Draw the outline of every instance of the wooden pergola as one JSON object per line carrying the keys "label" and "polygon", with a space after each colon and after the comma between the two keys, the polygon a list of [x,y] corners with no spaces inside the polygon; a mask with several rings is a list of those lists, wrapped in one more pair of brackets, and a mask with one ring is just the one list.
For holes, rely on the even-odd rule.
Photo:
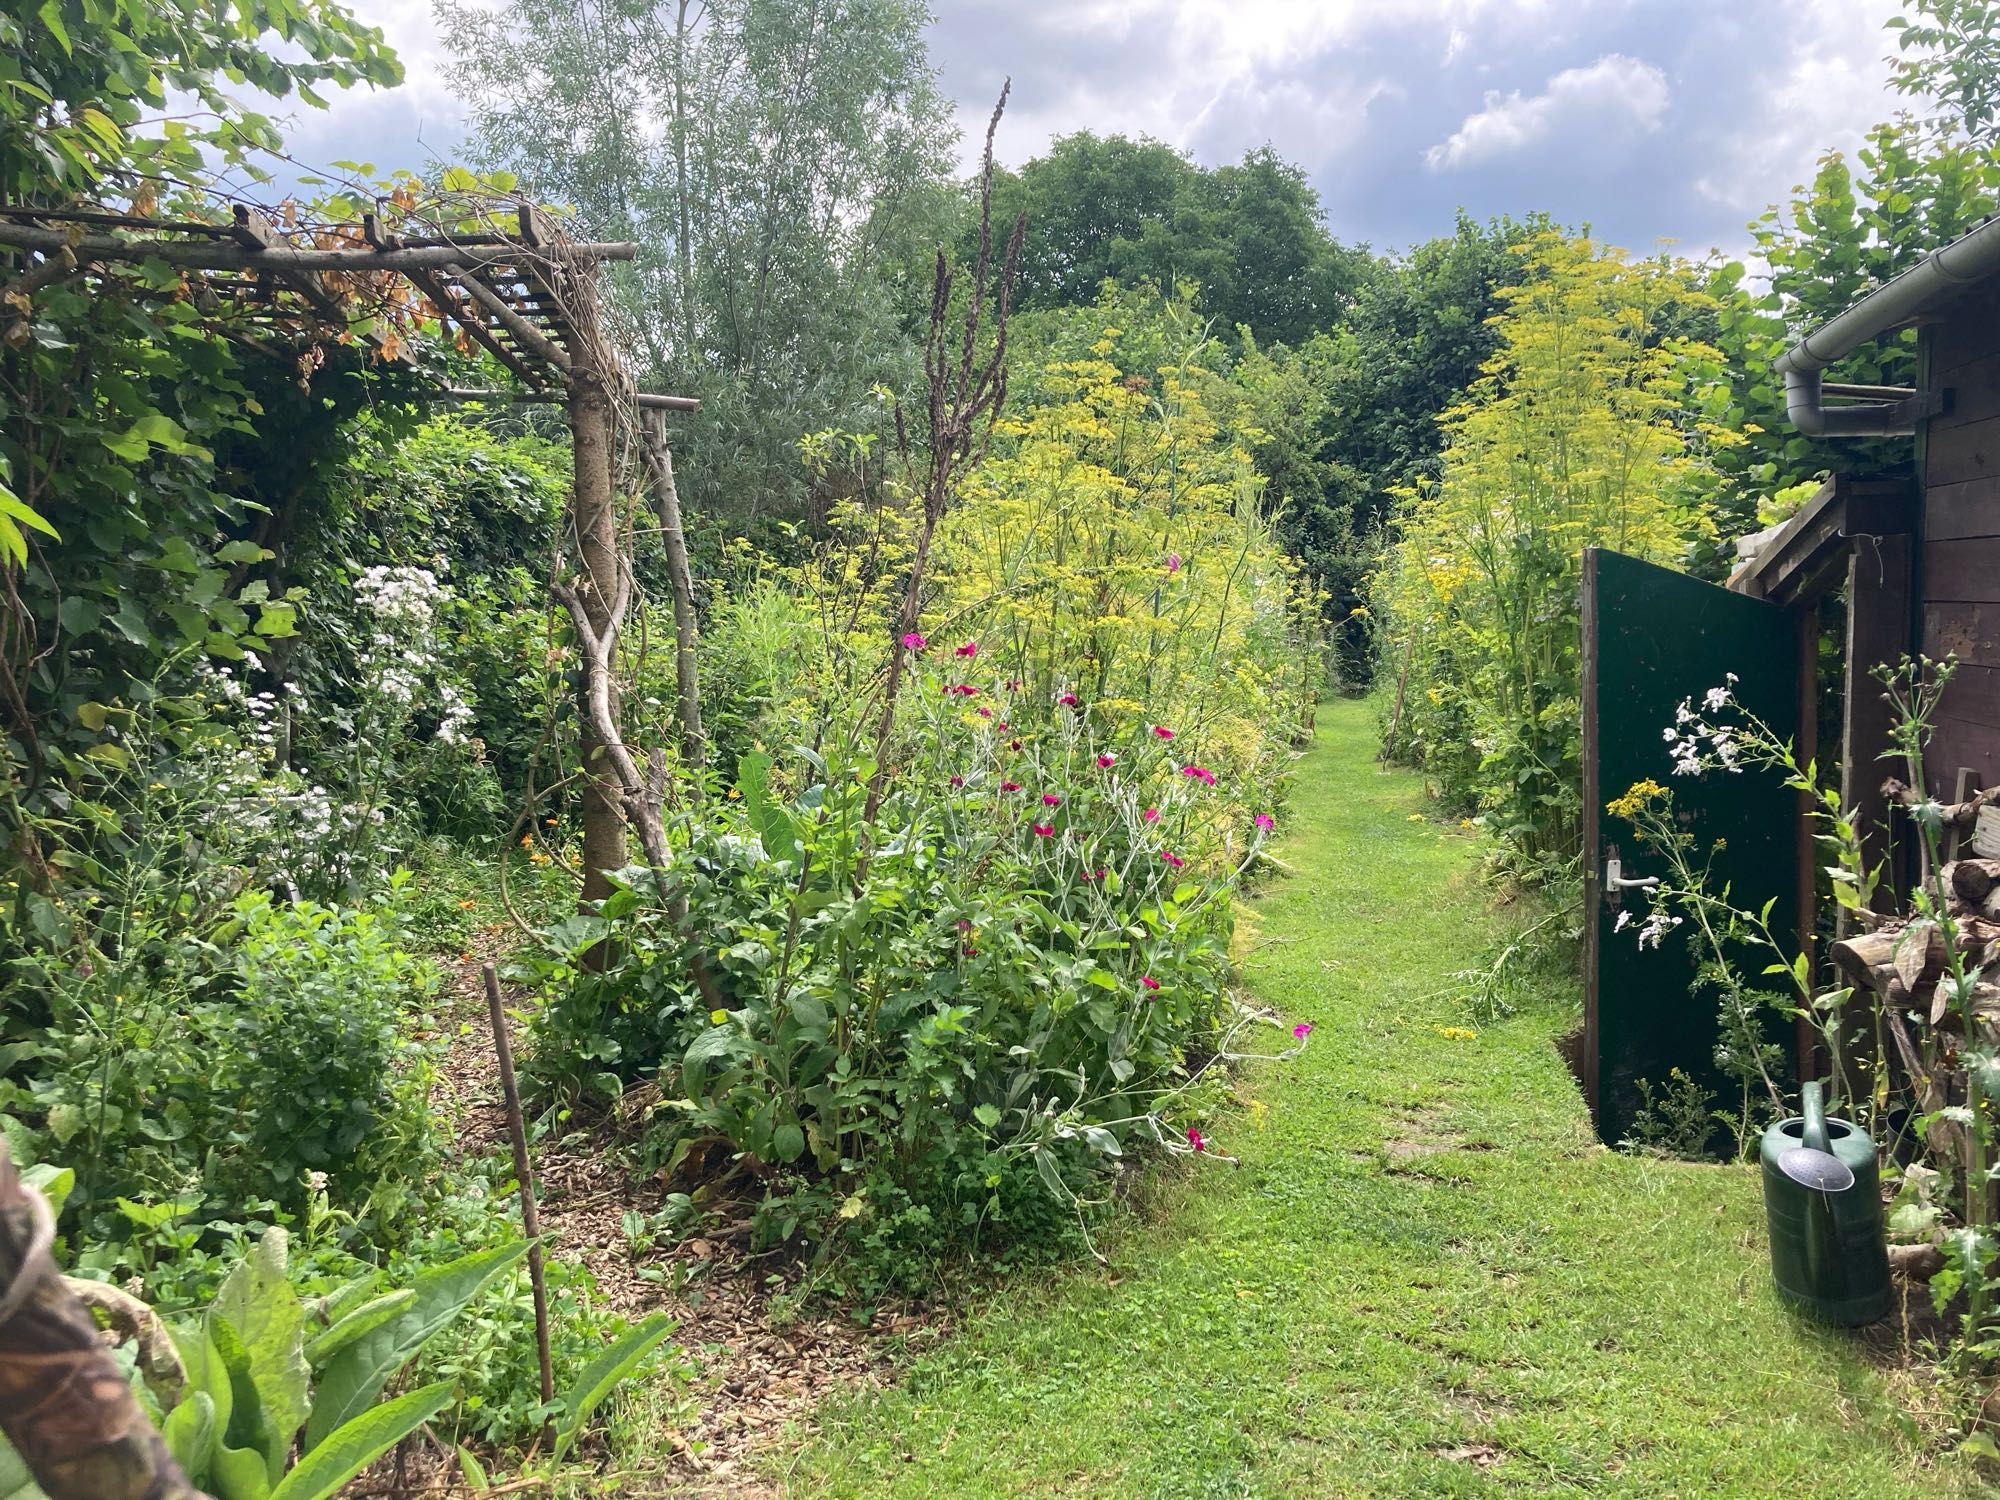
{"label": "wooden pergola", "polygon": [[180,272],[182,290],[217,331],[258,353],[293,363],[329,342],[366,342],[384,363],[410,363],[402,330],[430,322],[464,351],[483,350],[520,381],[517,390],[433,389],[435,400],[564,404],[574,440],[572,523],[576,570],[552,589],[576,628],[584,659],[581,698],[585,901],[609,894],[605,873],[628,864],[627,827],[635,825],[655,869],[666,863],[659,811],[663,767],[641,771],[621,737],[614,657],[635,585],[617,519],[619,455],[638,453],[658,509],[674,603],[682,749],[691,765],[701,762],[703,738],[694,680],[692,593],[664,415],[700,410],[695,398],[639,391],[605,327],[598,287],[599,266],[636,258],[634,243],[580,241],[536,204],[457,200],[427,214],[395,200],[352,221],[300,223],[293,211],[272,214],[242,202],[218,204],[218,217],[174,220],[93,208],[0,207],[0,252],[17,252],[23,268],[0,285],[0,342],[25,338],[35,292],[74,279],[111,280],[163,264]]}

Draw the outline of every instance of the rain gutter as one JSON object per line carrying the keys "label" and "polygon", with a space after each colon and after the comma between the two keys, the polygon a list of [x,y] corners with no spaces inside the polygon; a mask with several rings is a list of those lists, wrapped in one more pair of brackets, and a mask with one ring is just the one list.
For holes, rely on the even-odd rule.
{"label": "rain gutter", "polygon": [[[1860,346],[1909,323],[1969,285],[2000,274],[2000,216],[1994,216],[1905,271],[1838,316],[1811,332],[1775,362],[1784,381],[1789,421],[1808,436],[1849,437],[1884,437],[1912,435],[1921,419],[1945,409],[1942,394],[1910,388],[1849,385],[1826,382],[1822,372]],[[1824,406],[1826,396],[1852,401],[1856,404]]]}

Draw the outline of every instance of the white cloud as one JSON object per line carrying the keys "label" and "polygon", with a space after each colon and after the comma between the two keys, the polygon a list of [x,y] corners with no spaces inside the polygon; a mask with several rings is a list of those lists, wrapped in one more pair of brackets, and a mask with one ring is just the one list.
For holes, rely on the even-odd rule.
{"label": "white cloud", "polygon": [[1468,116],[1447,140],[1428,149],[1425,159],[1434,170],[1454,170],[1514,155],[1559,135],[1601,141],[1607,132],[1622,136],[1653,133],[1662,125],[1673,95],[1663,72],[1656,66],[1619,53],[1610,53],[1583,67],[1567,69],[1552,76],[1541,94],[1488,92],[1482,109]]}
{"label": "white cloud", "polygon": [[1891,50],[1882,22],[1900,9],[1892,0],[1803,0],[1788,12],[1794,30],[1771,54],[1771,65],[1729,138],[1717,141],[1693,187],[1704,198],[1746,218],[1768,206],[1788,185],[1808,180],[1818,156],[1831,149],[1851,154],[1862,144],[1866,130],[1913,103],[1885,90],[1883,55]]}

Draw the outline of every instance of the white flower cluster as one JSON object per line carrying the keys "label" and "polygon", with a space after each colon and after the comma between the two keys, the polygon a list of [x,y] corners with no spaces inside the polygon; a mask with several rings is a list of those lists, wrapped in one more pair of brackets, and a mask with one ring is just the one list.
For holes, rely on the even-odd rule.
{"label": "white flower cluster", "polygon": [[365,569],[352,586],[356,601],[374,614],[382,626],[414,633],[428,628],[435,620],[436,606],[446,598],[448,592],[432,570],[414,567],[381,565]]}
{"label": "white flower cluster", "polygon": [[1697,712],[1692,698],[1684,698],[1676,710],[1675,723],[1663,729],[1663,737],[1673,761],[1673,775],[1698,775],[1713,766],[1735,773],[1741,773],[1739,731],[1732,725],[1710,723],[1700,713],[1717,713],[1733,704],[1733,687],[1739,679],[1735,673],[1727,673],[1725,686],[1712,687],[1702,695],[1702,710]]}
{"label": "white flower cluster", "polygon": [[451,599],[451,591],[432,570],[418,567],[377,565],[364,570],[352,586],[355,600],[375,621],[360,663],[364,676],[364,691],[376,695],[398,721],[405,719],[427,693],[440,715],[435,739],[448,746],[464,745],[473,716],[473,704],[443,674],[443,665],[431,647],[440,608]]}
{"label": "white flower cluster", "polygon": [[[384,821],[381,812],[342,799],[278,763],[285,703],[270,691],[252,692],[244,680],[225,666],[205,662],[197,668],[199,689],[222,736],[183,758],[183,766],[202,782],[200,837],[214,854],[229,864],[261,870],[291,894],[340,888],[352,877],[354,854]],[[306,700],[295,684],[286,684],[285,693],[301,708]],[[249,667],[261,670],[262,664],[252,655]]]}
{"label": "white flower cluster", "polygon": [[[1675,928],[1683,924],[1684,918],[1670,915],[1663,910],[1655,909],[1649,915],[1637,934],[1638,946],[1642,951],[1649,947],[1656,949],[1660,947],[1666,935]],[[1634,915],[1630,910],[1621,911],[1614,927],[1614,931],[1622,931],[1633,921]]]}

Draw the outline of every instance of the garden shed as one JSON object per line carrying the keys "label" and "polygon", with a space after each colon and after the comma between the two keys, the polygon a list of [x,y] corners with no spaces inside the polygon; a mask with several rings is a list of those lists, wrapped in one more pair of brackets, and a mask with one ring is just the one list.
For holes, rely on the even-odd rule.
{"label": "garden shed", "polygon": [[[1971,806],[2000,781],[2000,217],[1948,244],[1803,338],[1779,359],[1790,423],[1807,437],[1876,439],[1783,524],[1756,538],[1724,590],[1605,552],[1587,556],[1584,610],[1586,873],[1586,1021],[1581,1072],[1601,1137],[1621,1140],[1646,1083],[1677,1068],[1712,1083],[1715,1027],[1708,1003],[1693,1004],[1695,962],[1639,961],[1629,938],[1610,941],[1631,901],[1656,875],[1619,856],[1622,825],[1603,811],[1606,800],[1660,767],[1658,735],[1681,701],[1737,674],[1744,701],[1798,747],[1799,759],[1838,764],[1844,808],[1859,808],[1871,849],[1898,897],[1906,887],[1915,850],[1894,846],[1886,783],[1904,771],[1883,759],[1893,725],[1873,669],[1908,655],[1955,656],[1958,665],[1937,710],[1924,791],[1967,812],[1951,847],[2000,857],[2000,806]],[[1773,924],[1810,950],[1816,930],[1814,829],[1808,805],[1771,792],[1675,785],[1682,826],[1724,846],[1715,870],[1740,906],[1775,902]],[[1844,385],[1826,373],[1856,349],[1914,328],[1918,338],[1916,386]],[[1796,1055],[1802,1077],[1816,1072],[1811,1028],[1801,1020]]]}
{"label": "garden shed", "polygon": [[[1897,768],[1880,764],[1890,726],[1871,670],[1904,655],[1955,656],[1958,665],[1941,703],[1926,765],[1930,794],[1945,803],[1959,803],[2000,779],[2000,219],[1991,219],[1914,266],[1793,346],[1779,362],[1792,424],[1808,436],[1913,439],[1909,478],[1834,478],[1731,579],[1733,588],[1802,610],[1843,585],[1847,608],[1842,660],[1840,762],[1845,801],[1884,823],[1881,782]],[[1827,381],[1823,372],[1857,347],[1913,327],[1917,330],[1919,383],[1915,388],[1855,387]],[[1980,846],[2000,839],[1995,813],[1988,811],[1970,834]]]}

